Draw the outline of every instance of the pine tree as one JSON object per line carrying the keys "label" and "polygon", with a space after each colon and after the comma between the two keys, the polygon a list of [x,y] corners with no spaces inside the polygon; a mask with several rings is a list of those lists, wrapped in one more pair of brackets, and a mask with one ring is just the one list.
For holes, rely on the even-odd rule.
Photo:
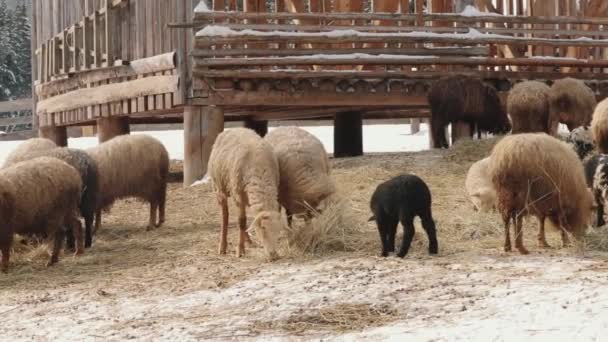
{"label": "pine tree", "polygon": [[[13,47],[10,40],[10,34],[4,34],[0,34],[0,101],[6,100],[12,98],[12,90],[16,83],[15,73],[12,71],[11,64],[12,58],[14,58]],[[0,32],[5,33],[10,33],[12,28],[9,11],[5,0],[0,0]]]}
{"label": "pine tree", "polygon": [[15,67],[14,71],[16,78],[16,86],[14,91],[14,95],[19,98],[31,96],[31,29],[26,7],[24,0],[22,0],[17,7],[14,13],[13,26],[14,36],[12,44],[14,46],[15,56]]}

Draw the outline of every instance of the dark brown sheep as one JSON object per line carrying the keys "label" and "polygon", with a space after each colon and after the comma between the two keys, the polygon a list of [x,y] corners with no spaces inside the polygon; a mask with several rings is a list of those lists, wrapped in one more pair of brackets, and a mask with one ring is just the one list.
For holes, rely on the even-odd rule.
{"label": "dark brown sheep", "polygon": [[550,105],[553,117],[559,118],[559,122],[567,125],[568,129],[571,131],[580,126],[589,126],[592,119],[593,112],[597,104],[596,98],[593,90],[586,85],[583,81],[568,77],[555,81],[550,90]]}
{"label": "dark brown sheep", "polygon": [[64,226],[74,230],[77,242],[77,255],[84,252],[84,242],[81,225],[77,217],[82,185],[79,175],[74,168],[66,163],[55,158],[41,157],[22,162],[0,170],[0,179],[10,183],[15,189],[14,221],[11,227],[2,226],[0,245],[3,249],[2,263],[0,269],[6,273],[8,266],[13,234],[46,236],[54,239],[53,251],[48,266],[57,262],[64,235]]}
{"label": "dark brown sheep", "polygon": [[549,96],[550,90],[549,86],[541,82],[535,81],[525,81],[515,85],[509,94],[507,102],[507,109],[513,124],[512,134],[542,132],[556,136],[559,122],[559,118],[556,113],[551,113]]}
{"label": "dark brown sheep", "polygon": [[[169,168],[169,159],[167,151],[160,141],[148,135],[142,134],[118,136],[86,151],[94,158],[99,170],[99,194],[95,226],[95,232],[99,228],[101,221],[101,210],[108,210],[115,201],[123,198],[134,197],[150,203],[150,215],[148,229],[161,226],[165,220],[165,212],[167,179]],[[158,222],[156,219],[158,211]]]}
{"label": "dark brown sheep", "polygon": [[13,237],[13,228],[15,216],[15,201],[16,191],[11,182],[4,178],[0,178],[0,252],[2,252],[2,259],[0,265],[0,269],[3,273],[7,271]]}
{"label": "dark brown sheep", "polygon": [[568,243],[566,232],[572,233],[577,240],[583,236],[588,225],[593,204],[592,194],[588,191],[582,164],[577,155],[569,145],[543,133],[511,135],[502,139],[494,148],[490,157],[489,173],[497,193],[497,206],[505,224],[505,251],[511,251],[509,227],[511,219],[515,225],[515,244],[520,253],[527,254],[528,252],[523,245],[522,221],[524,216],[530,215],[538,217],[540,225],[538,238],[540,246],[548,246],[544,236],[545,217],[549,219],[554,226],[560,227],[564,246]]}
{"label": "dark brown sheep", "polygon": [[431,132],[435,148],[445,148],[450,147],[445,135],[445,129],[449,123],[464,122],[471,124],[471,133],[475,125],[481,131],[497,134],[503,134],[511,131],[511,124],[507,115],[504,110],[495,88],[484,83],[480,79],[462,75],[444,77],[433,84],[427,97],[431,108]]}

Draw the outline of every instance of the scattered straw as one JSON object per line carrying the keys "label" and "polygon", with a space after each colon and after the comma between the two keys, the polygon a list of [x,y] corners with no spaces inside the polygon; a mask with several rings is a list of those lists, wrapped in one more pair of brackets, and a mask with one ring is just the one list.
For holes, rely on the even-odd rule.
{"label": "scattered straw", "polygon": [[291,315],[284,320],[272,321],[258,321],[253,323],[252,330],[260,332],[270,330],[281,330],[289,332],[293,334],[302,334],[309,331],[324,331],[343,332],[366,329],[366,328],[382,326],[399,319],[398,311],[386,304],[375,305],[366,303],[353,304],[341,303],[330,307],[309,309],[301,309]]}
{"label": "scattered straw", "polygon": [[584,248],[589,250],[607,252],[608,250],[608,225],[603,226],[595,228],[590,228],[587,233],[584,239]]}

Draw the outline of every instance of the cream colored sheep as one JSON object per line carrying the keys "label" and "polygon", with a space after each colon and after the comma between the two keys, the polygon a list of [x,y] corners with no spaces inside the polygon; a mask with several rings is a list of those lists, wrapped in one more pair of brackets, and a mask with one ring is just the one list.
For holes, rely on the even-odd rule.
{"label": "cream colored sheep", "polygon": [[48,150],[56,149],[57,145],[52,141],[48,139],[44,138],[31,138],[19,144],[6,158],[2,167],[6,167],[14,164],[18,162],[27,160],[31,159],[31,154],[35,152],[47,151]]}
{"label": "cream colored sheep", "polygon": [[311,218],[311,209],[316,209],[322,201],[335,192],[335,185],[330,176],[330,170],[328,157],[323,145],[316,137],[302,129],[295,127],[280,127],[268,133],[264,139],[272,146],[278,159],[280,172],[279,195],[279,202],[286,210],[289,222],[291,222],[291,216],[304,213],[306,218]]}
{"label": "cream colored sheep", "polygon": [[571,131],[580,126],[588,126],[592,119],[593,112],[597,104],[596,98],[594,92],[583,81],[568,77],[555,81],[550,90],[550,105],[553,117],[559,118],[559,122],[567,125],[569,130]]}
{"label": "cream colored sheep", "polygon": [[603,100],[597,105],[593,115],[591,126],[593,138],[593,141],[598,151],[599,152],[604,154],[608,153],[608,98]]}
{"label": "cream colored sheep", "polygon": [[543,132],[556,136],[559,121],[559,117],[553,117],[551,113],[549,98],[550,89],[546,84],[536,81],[525,81],[515,85],[509,93],[507,104],[507,109],[512,121],[512,134],[526,133]]}
{"label": "cream colored sheep", "polygon": [[228,197],[232,196],[239,209],[239,221],[240,235],[237,256],[242,256],[245,252],[244,242],[249,239],[246,220],[246,207],[250,207],[255,216],[248,231],[254,230],[265,249],[268,256],[271,260],[278,258],[276,250],[279,236],[283,227],[278,200],[279,174],[279,165],[271,146],[252,130],[244,128],[234,128],[220,134],[214,144],[209,161],[209,173],[222,213],[222,221],[219,250],[219,254],[225,254],[227,249],[228,209]]}
{"label": "cream colored sheep", "polygon": [[469,170],[465,182],[465,187],[471,201],[476,211],[487,212],[495,209],[496,201],[496,193],[488,172],[488,167],[491,159],[488,157],[474,163]]}

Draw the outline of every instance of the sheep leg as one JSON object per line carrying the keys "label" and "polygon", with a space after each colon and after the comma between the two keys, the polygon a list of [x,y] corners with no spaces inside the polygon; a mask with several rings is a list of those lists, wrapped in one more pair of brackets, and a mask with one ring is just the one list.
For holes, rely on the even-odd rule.
{"label": "sheep leg", "polygon": [[602,195],[598,194],[596,196],[597,210],[596,208],[597,218],[597,226],[600,227],[605,225],[604,212],[604,199]]}
{"label": "sheep leg", "polygon": [[222,220],[220,237],[219,252],[220,255],[226,255],[227,245],[228,220],[229,216],[227,199],[224,195],[219,195],[218,198],[222,213]]}
{"label": "sheep leg", "polygon": [[522,229],[523,221],[523,216],[519,216],[516,218],[515,233],[516,234],[515,241],[515,245],[519,252],[524,255],[529,254],[528,250],[524,247],[523,242],[523,233]]}
{"label": "sheep leg", "polygon": [[85,244],[83,230],[80,220],[73,216],[70,216],[64,221],[65,225],[69,228],[65,233],[69,235],[71,234],[75,240],[75,255],[80,255],[84,254]]}
{"label": "sheep leg", "polygon": [[448,148],[447,139],[445,135],[445,126],[441,122],[441,120],[431,117],[431,132],[433,139],[433,148]]}
{"label": "sheep leg", "polygon": [[0,271],[4,272],[5,274],[8,270],[10,255],[11,246],[13,241],[13,236],[12,232],[10,232],[4,236],[0,237],[0,238],[4,243],[0,246],[0,250],[2,253],[2,257],[0,265]]}
{"label": "sheep leg", "polygon": [[98,210],[95,215],[95,228],[93,232],[93,234],[96,234],[100,227],[102,218],[101,214],[101,210]]}
{"label": "sheep leg", "polygon": [[541,217],[540,219],[539,217],[539,223],[538,242],[538,246],[541,248],[550,248],[551,246],[547,243],[546,239],[545,230],[545,217]]}
{"label": "sheep leg", "polygon": [[504,245],[504,251],[507,252],[511,252],[512,248],[511,246],[510,231],[510,225],[511,217],[508,215],[503,215],[504,229],[505,240]]}
{"label": "sheep leg", "polygon": [[567,247],[571,246],[571,243],[567,233],[563,227],[561,229],[562,247]]}
{"label": "sheep leg", "polygon": [[60,227],[56,227],[53,247],[51,258],[47,264],[47,266],[51,266],[58,262],[59,258],[59,255],[64,237],[64,230]]}
{"label": "sheep leg", "polygon": [[438,254],[438,244],[436,234],[436,227],[430,211],[422,216],[421,219],[423,228],[426,232],[429,240],[429,254]]}
{"label": "sheep leg", "polygon": [[292,213],[287,209],[285,209],[286,216],[287,218],[288,225],[291,229],[292,228],[292,224],[293,218]]}
{"label": "sheep leg", "polygon": [[411,215],[406,215],[402,212],[400,219],[402,225],[404,229],[404,232],[402,244],[400,250],[397,255],[398,257],[403,258],[408,252],[413,238],[415,233],[414,222],[413,223],[414,217]]}
{"label": "sheep leg", "polygon": [[239,244],[237,254],[238,257],[241,257],[245,255],[245,242],[250,238],[247,232],[246,213],[246,208],[242,201],[239,210],[239,228],[240,232],[239,239]]}
{"label": "sheep leg", "polygon": [[92,245],[92,227],[94,219],[94,213],[89,213],[91,214],[87,214],[84,218],[85,222],[85,248],[90,248]]}
{"label": "sheep leg", "polygon": [[156,227],[160,227],[165,221],[165,217],[166,197],[166,181],[165,184],[162,188],[160,192],[161,195],[158,201],[158,211],[159,213],[158,218],[158,222],[156,226]]}
{"label": "sheep leg", "polygon": [[[382,248],[381,255],[382,257],[386,257],[390,252],[394,252],[394,237],[396,232],[398,221],[394,219],[387,217],[382,214],[377,216],[376,215],[376,220],[378,229],[380,236]],[[392,235],[392,241],[390,240]]]}
{"label": "sheep leg", "polygon": [[158,208],[158,204],[156,202],[152,201],[151,203],[150,201],[150,210],[149,223],[147,227],[146,226],[146,231],[149,231],[153,229],[156,225],[156,220]]}
{"label": "sheep leg", "polygon": [[75,250],[75,237],[72,231],[68,229],[66,231],[66,247],[71,250]]}

